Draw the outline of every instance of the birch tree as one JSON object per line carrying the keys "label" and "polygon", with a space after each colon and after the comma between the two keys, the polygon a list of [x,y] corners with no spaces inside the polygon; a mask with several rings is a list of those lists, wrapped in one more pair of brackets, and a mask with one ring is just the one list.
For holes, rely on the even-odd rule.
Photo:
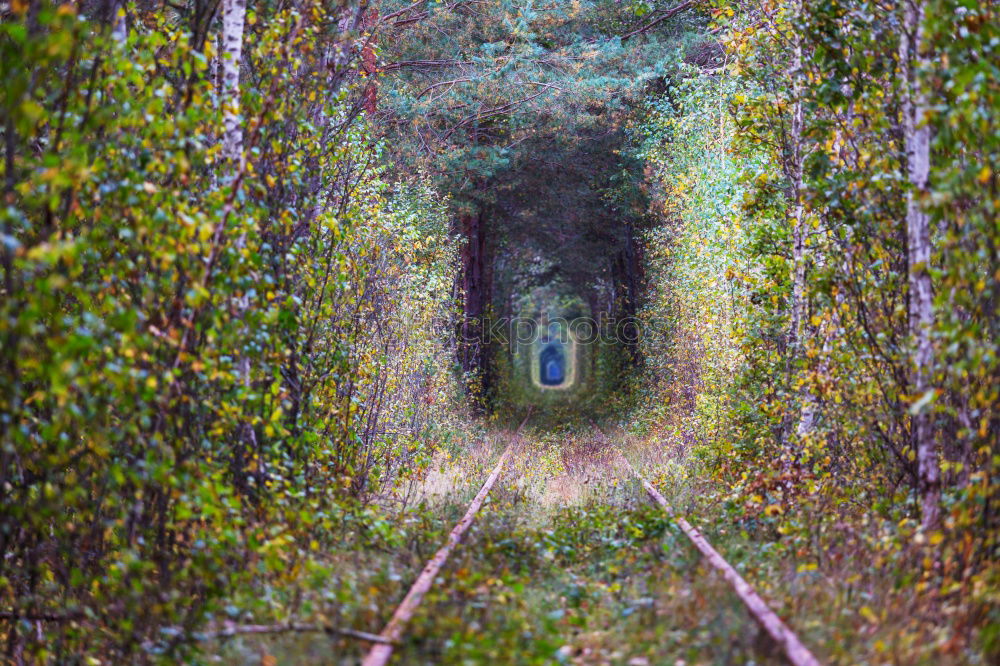
{"label": "birch tree", "polygon": [[127,38],[127,28],[125,8],[127,3],[123,0],[112,0],[111,7],[112,39],[119,45],[123,45]]}
{"label": "birch tree", "polygon": [[[227,177],[231,179],[234,187],[238,187],[237,175],[243,166],[243,132],[240,120],[240,70],[246,11],[246,0],[223,0],[223,25],[222,40],[223,44],[222,65],[222,101],[224,132],[223,141],[223,154],[228,172]],[[238,364],[239,372],[245,387],[250,388],[250,355],[242,354]],[[244,422],[241,427],[243,431],[243,437],[252,447],[256,444],[255,432],[249,422]],[[242,316],[249,308],[249,296],[245,294],[236,302]],[[246,244],[246,236],[244,232],[237,240],[237,247],[243,248]]]}
{"label": "birch tree", "polygon": [[923,504],[923,527],[928,530],[938,525],[940,514],[940,487],[939,456],[928,403],[932,392],[933,353],[930,335],[934,322],[930,268],[930,242],[929,215],[922,209],[921,198],[927,192],[930,167],[930,130],[924,119],[927,101],[921,88],[919,72],[928,65],[922,25],[925,11],[924,0],[906,0],[899,53],[903,87],[902,108],[907,171],[909,186],[906,217],[909,285],[909,326],[914,345],[912,355],[912,392],[918,399],[912,410],[912,443],[917,455],[919,483]]}
{"label": "birch tree", "polygon": [[[793,106],[791,122],[791,147],[790,174],[793,190],[793,232],[792,311],[791,332],[796,358],[801,358],[807,339],[806,319],[807,315],[806,270],[808,258],[806,244],[806,230],[803,177],[804,170],[803,131],[804,122],[803,113],[804,78],[802,22],[804,15],[803,0],[796,0],[793,5],[794,10],[793,37],[793,51],[790,71],[792,82]],[[816,402],[810,388],[806,385],[803,394],[797,433],[800,437],[809,433],[814,426]]]}
{"label": "birch tree", "polygon": [[223,0],[223,22],[222,95],[224,122],[223,156],[238,170],[242,162],[243,133],[240,122],[239,81],[246,10],[246,0]]}

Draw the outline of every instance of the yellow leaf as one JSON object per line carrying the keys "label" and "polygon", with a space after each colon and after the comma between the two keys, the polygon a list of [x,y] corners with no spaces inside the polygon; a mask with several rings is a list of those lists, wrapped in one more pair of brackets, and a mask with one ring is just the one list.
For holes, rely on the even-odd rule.
{"label": "yellow leaf", "polygon": [[874,624],[878,624],[878,618],[871,608],[867,606],[863,606],[859,611],[860,615],[862,615],[869,623]]}

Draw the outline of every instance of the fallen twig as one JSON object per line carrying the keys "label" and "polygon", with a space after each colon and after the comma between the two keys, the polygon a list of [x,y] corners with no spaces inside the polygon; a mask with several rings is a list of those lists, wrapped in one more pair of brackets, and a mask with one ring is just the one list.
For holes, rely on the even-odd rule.
{"label": "fallen twig", "polygon": [[0,611],[0,620],[10,620],[15,621],[19,620],[53,622],[67,622],[82,619],[82,613],[66,613],[44,612],[28,612]]}
{"label": "fallen twig", "polygon": [[223,629],[214,631],[196,632],[192,634],[197,640],[212,640],[250,634],[310,633],[324,633],[357,639],[380,644],[391,644],[388,639],[373,633],[321,624],[314,624],[290,622],[283,624],[264,625],[256,624],[239,624],[227,623]]}

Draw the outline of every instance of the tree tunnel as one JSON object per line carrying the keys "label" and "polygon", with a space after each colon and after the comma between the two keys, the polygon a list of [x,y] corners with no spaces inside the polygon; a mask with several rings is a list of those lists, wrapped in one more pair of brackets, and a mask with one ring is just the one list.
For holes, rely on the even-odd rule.
{"label": "tree tunnel", "polygon": [[[464,237],[461,286],[465,297],[460,359],[465,372],[478,376],[484,393],[493,404],[558,403],[588,401],[610,390],[634,359],[629,342],[615,338],[616,323],[635,314],[641,295],[641,231],[643,204],[636,205],[639,176],[623,156],[621,132],[607,131],[571,137],[539,136],[527,154],[546,156],[526,159],[497,175],[482,190],[477,209],[461,217],[458,230]],[[523,338],[527,326],[534,331],[535,339]]]}

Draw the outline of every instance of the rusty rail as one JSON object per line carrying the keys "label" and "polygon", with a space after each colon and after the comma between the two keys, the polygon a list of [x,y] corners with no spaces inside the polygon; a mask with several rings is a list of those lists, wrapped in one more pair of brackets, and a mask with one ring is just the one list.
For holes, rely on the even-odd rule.
{"label": "rusty rail", "polygon": [[399,642],[407,625],[426,594],[430,589],[441,568],[473,522],[475,517],[500,474],[517,441],[518,436],[531,415],[533,409],[529,409],[528,413],[523,420],[486,481],[469,506],[465,514],[452,530],[446,542],[427,563],[379,636],[384,641],[373,646],[362,663],[363,666],[386,666],[393,653],[394,645]]}
{"label": "rusty rail", "polygon": [[735,569],[714,548],[701,533],[684,518],[676,513],[661,493],[632,466],[621,452],[615,447],[619,456],[647,493],[677,524],[710,564],[721,573],[723,577],[730,585],[753,617],[783,650],[789,662],[795,666],[820,666],[820,662],[801,641],[797,636],[778,616]]}
{"label": "rusty rail", "polygon": [[[795,666],[820,666],[820,662],[785,623],[776,614],[746,581],[714,548],[701,533],[682,516],[676,513],[661,493],[635,469],[616,445],[614,450],[631,473],[640,483],[646,492],[678,525],[699,551],[730,585],[747,608],[751,615],[783,650],[789,662]],[[592,426],[607,441],[607,436],[593,420],[589,419]]]}

